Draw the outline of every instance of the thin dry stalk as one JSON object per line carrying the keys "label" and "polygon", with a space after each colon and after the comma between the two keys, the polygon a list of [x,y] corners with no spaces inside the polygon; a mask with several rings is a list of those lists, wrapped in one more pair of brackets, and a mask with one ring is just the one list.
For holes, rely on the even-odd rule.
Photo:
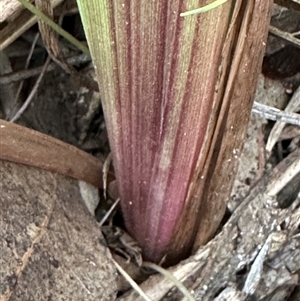
{"label": "thin dry stalk", "polygon": [[48,57],[45,62],[42,70],[31,91],[24,103],[21,107],[10,120],[12,122],[14,122],[19,119],[23,112],[25,111],[35,95],[42,80],[49,64],[51,60],[50,57]]}
{"label": "thin dry stalk", "polygon": [[[268,141],[266,147],[267,152],[271,152],[281,133],[287,121],[290,123],[291,118],[285,118],[280,116],[282,120],[278,120],[273,127],[270,134],[268,138]],[[298,88],[294,93],[283,113],[285,113],[286,117],[290,117],[291,113],[293,113],[300,110],[300,87],[298,87]],[[296,125],[300,126],[300,116],[298,113],[298,119],[295,120],[293,117],[293,121],[297,121]]]}

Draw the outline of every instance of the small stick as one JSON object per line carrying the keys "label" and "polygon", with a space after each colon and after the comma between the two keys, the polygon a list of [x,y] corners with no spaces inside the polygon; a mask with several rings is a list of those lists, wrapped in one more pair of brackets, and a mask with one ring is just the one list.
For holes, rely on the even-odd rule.
{"label": "small stick", "polygon": [[273,26],[270,26],[269,29],[269,33],[276,36],[281,38],[293,44],[298,47],[300,46],[300,39],[295,37],[295,33],[289,33],[281,30]]}
{"label": "small stick", "polygon": [[267,119],[276,121],[279,120],[289,124],[300,126],[300,114],[287,112],[256,102],[254,102],[252,110],[252,113],[258,114],[260,116]]}

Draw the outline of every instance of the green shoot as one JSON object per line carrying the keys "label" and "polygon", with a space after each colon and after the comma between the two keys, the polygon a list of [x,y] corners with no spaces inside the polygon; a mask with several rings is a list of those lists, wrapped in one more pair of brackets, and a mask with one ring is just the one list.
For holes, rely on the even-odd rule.
{"label": "green shoot", "polygon": [[227,2],[227,0],[217,0],[209,4],[199,8],[181,13],[180,16],[183,17],[191,15],[203,13],[211,10]]}

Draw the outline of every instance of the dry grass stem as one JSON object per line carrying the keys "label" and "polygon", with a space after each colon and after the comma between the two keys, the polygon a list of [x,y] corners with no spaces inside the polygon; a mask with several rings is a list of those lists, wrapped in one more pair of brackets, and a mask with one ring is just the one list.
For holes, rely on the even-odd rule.
{"label": "dry grass stem", "polygon": [[[271,151],[278,140],[279,136],[280,136],[282,131],[286,124],[285,122],[281,121],[278,120],[273,127],[269,135],[268,140],[266,145],[266,149],[268,152],[272,152]],[[297,90],[293,93],[293,95],[285,109],[284,112],[287,113],[286,119],[290,118],[289,117],[289,113],[292,113],[296,111],[299,111],[300,107],[300,85]],[[300,116],[298,113],[299,117],[299,124],[298,124],[300,127]]]}
{"label": "dry grass stem", "polygon": [[[0,84],[3,85],[22,80],[35,76],[41,73],[43,66],[39,66],[41,67],[38,67],[26,70],[22,70],[7,74],[0,76]],[[90,56],[87,55],[83,53],[80,55],[68,58],[67,63],[72,65],[75,64],[85,64],[90,62],[91,60]],[[57,64],[53,62],[51,62],[47,68],[47,72],[51,71],[58,68]]]}
{"label": "dry grass stem", "polygon": [[51,60],[52,59],[48,56],[41,72],[36,82],[26,100],[19,110],[16,113],[11,119],[10,121],[13,122],[20,118],[21,114],[25,111],[28,106],[36,93],[39,86],[41,82],[49,64]]}
{"label": "dry grass stem", "polygon": [[288,41],[298,47],[300,47],[300,39],[295,36],[299,34],[297,32],[295,33],[289,33],[281,30],[273,26],[270,26],[269,28],[269,32],[274,35],[279,37],[287,41]]}
{"label": "dry grass stem", "polygon": [[148,301],[152,301],[143,291],[139,286],[126,272],[114,259],[113,261],[117,269],[122,276],[129,282],[132,287],[143,299],[143,300]]}
{"label": "dry grass stem", "polygon": [[99,223],[100,228],[102,225],[103,227],[103,225],[112,213],[119,203],[120,202],[120,198],[118,198],[112,205],[110,208]]}
{"label": "dry grass stem", "polygon": [[148,262],[144,262],[142,266],[150,268],[158,272],[163,275],[166,279],[170,280],[182,293],[184,295],[185,299],[191,301],[195,301],[195,299],[187,289],[172,273],[165,269],[155,264]]}
{"label": "dry grass stem", "polygon": [[[37,42],[40,35],[38,32],[35,36],[29,52],[25,63],[24,70],[27,70],[31,59]],[[21,91],[23,87],[24,81],[21,81],[19,84],[18,88],[13,101],[14,107],[15,108],[17,104],[18,99],[20,95]],[[13,117],[14,109],[11,115],[10,113],[10,116],[8,116],[8,119],[10,119]]]}
{"label": "dry grass stem", "polygon": [[300,126],[300,114],[290,112],[286,111],[283,111],[279,109],[269,106],[256,102],[254,102],[252,110],[253,113],[257,114],[262,117],[269,120],[278,121],[286,123],[295,125]]}

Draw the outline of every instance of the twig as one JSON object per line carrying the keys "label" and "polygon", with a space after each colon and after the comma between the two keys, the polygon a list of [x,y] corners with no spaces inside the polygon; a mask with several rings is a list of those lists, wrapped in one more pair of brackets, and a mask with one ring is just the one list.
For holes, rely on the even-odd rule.
{"label": "twig", "polygon": [[[6,74],[2,76],[0,76],[0,84],[7,84],[18,81],[26,79],[37,75],[41,73],[43,66],[38,67],[27,70],[23,70],[12,73]],[[91,61],[91,58],[87,55],[83,53],[77,56],[72,57],[67,59],[67,63],[72,65],[86,63]],[[48,67],[46,71],[51,71],[59,67],[55,62],[51,62]]]}
{"label": "twig", "polygon": [[299,47],[300,47],[300,40],[294,36],[298,33],[291,33],[285,32],[273,26],[270,26],[269,29],[269,33],[270,33],[283,39],[290,42],[291,43]]}
{"label": "twig", "polygon": [[47,67],[51,60],[50,57],[48,57],[43,67],[42,71],[37,80],[31,92],[22,106],[15,115],[15,116],[11,118],[10,122],[15,122],[21,115],[26,109],[30,103],[32,99],[36,93],[42,79],[46,71]]}
{"label": "twig", "polygon": [[300,1],[298,0],[275,0],[274,2],[279,5],[286,8],[296,10],[296,11],[300,11]]}
{"label": "twig", "polygon": [[[277,121],[273,127],[267,141],[266,149],[268,152],[272,152],[271,151],[278,139],[285,125],[285,123],[281,121]],[[287,113],[292,113],[300,109],[300,87],[298,87],[298,88],[294,93],[284,111]]]}
{"label": "twig", "polygon": [[[24,68],[24,70],[27,70],[31,59],[37,42],[39,37],[39,33],[38,32],[35,36],[33,41],[28,55],[26,61]],[[16,109],[17,102],[20,94],[23,87],[24,81],[21,81],[20,83],[14,99],[14,107],[9,117],[9,119],[12,118],[13,115]]]}
{"label": "twig", "polygon": [[287,168],[285,172],[286,173],[279,173],[274,182],[270,182],[267,186],[266,193],[266,195],[275,197],[284,187],[286,187],[289,182],[299,174],[300,174],[300,157],[298,156]]}
{"label": "twig", "polygon": [[252,113],[258,114],[260,116],[267,119],[277,121],[277,120],[282,121],[286,123],[295,125],[300,126],[300,114],[293,113],[289,113],[269,106],[261,104],[257,102],[254,102],[252,110]]}

